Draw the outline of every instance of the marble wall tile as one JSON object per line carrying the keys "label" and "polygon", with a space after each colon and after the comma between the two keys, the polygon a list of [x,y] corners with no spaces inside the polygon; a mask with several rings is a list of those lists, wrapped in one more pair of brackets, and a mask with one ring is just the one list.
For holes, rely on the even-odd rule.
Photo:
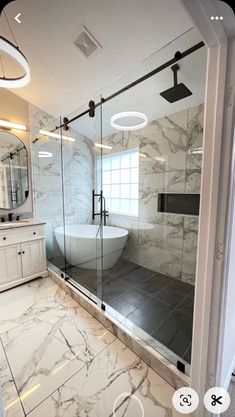
{"label": "marble wall tile", "polygon": [[203,119],[204,113],[204,104],[202,104],[189,109],[188,110],[187,142],[186,165],[186,169],[192,169],[201,168],[202,158],[202,154],[196,154],[192,153],[195,149],[202,148],[203,144],[203,129],[204,117]]}
{"label": "marble wall tile", "polygon": [[140,161],[140,172],[144,173],[173,171],[185,169],[186,159],[187,129],[187,111],[183,111],[164,118],[150,122],[144,129],[140,130],[140,144],[139,146],[141,154]]}
{"label": "marble wall tile", "polygon": [[179,171],[175,172],[159,173],[140,175],[139,196],[139,217],[142,219],[151,223],[155,223],[159,217],[158,206],[158,194],[162,192],[172,192],[179,193],[184,192],[185,184],[185,171]]}
{"label": "marble wall tile", "polygon": [[[93,146],[93,142],[75,130],[70,128],[69,135],[75,139],[75,142],[62,141],[62,155],[60,140],[50,138],[37,141],[33,146],[34,199],[36,216],[40,219],[46,220],[48,224],[46,231],[47,251],[48,258],[61,255],[54,233],[54,228],[63,225],[63,213],[65,217],[65,224],[91,223],[91,217],[92,203],[91,198],[94,181],[94,174],[93,169],[94,163]],[[47,129],[49,124],[56,124],[54,119],[47,114],[34,106],[30,106],[30,115],[31,125],[37,127],[36,133],[40,127]],[[41,150],[52,153],[52,158],[39,158],[38,154]],[[62,180],[64,188],[64,213],[63,209]],[[35,128],[33,132],[35,135]]]}
{"label": "marble wall tile", "polygon": [[199,169],[191,169],[185,171],[185,193],[190,194],[200,194],[201,184],[201,170]]}
{"label": "marble wall tile", "polygon": [[182,251],[177,250],[173,249],[163,249],[151,244],[146,244],[139,247],[139,255],[138,264],[142,266],[165,275],[175,278],[181,279],[182,265]]}
{"label": "marble wall tile", "polygon": [[182,260],[182,280],[192,284],[196,283],[195,282],[196,265],[197,253],[198,229],[198,216],[185,216],[184,223],[183,243]]}
{"label": "marble wall tile", "polygon": [[187,282],[190,284],[195,285],[195,281],[196,265],[196,254],[190,254],[188,253],[183,251],[182,262],[182,278],[181,276],[182,281]]}
{"label": "marble wall tile", "polygon": [[109,154],[118,152],[123,151],[128,149],[132,149],[139,148],[139,131],[124,131],[122,132],[120,131],[116,133],[103,139],[103,143],[113,147],[112,148],[111,153],[109,150]]}
{"label": "marble wall tile", "polygon": [[187,230],[193,230],[198,231],[198,227],[199,217],[197,216],[193,216],[187,215],[189,216],[184,215],[186,216],[183,216],[184,225],[184,229]]}
{"label": "marble wall tile", "polygon": [[[112,146],[112,153],[134,148],[139,148],[139,221],[143,222],[146,226],[142,227],[139,222],[137,233],[131,219],[126,216],[119,216],[110,215],[110,224],[127,228],[129,232],[129,237],[123,255],[126,259],[159,272],[165,273],[184,280],[193,280],[193,269],[195,275],[195,248],[191,254],[191,262],[184,246],[189,244],[190,231],[187,235],[184,229],[197,230],[197,220],[188,220],[188,216],[163,213],[158,213],[158,196],[159,192],[186,193],[200,193],[201,169],[202,154],[192,154],[194,150],[202,147],[203,129],[203,118],[204,104],[152,121],[137,133],[118,132],[103,141]],[[157,236],[144,230],[148,225],[162,224],[164,228],[155,230]],[[167,226],[174,226],[179,228],[168,234]],[[173,249],[176,253],[169,254]],[[183,251],[185,255],[185,264],[183,257]],[[161,261],[156,260],[159,255]]]}
{"label": "marble wall tile", "polygon": [[59,118],[56,118],[37,107],[30,103],[29,104],[29,120],[30,126],[35,128],[42,129],[46,127],[54,125],[55,126],[59,124]]}

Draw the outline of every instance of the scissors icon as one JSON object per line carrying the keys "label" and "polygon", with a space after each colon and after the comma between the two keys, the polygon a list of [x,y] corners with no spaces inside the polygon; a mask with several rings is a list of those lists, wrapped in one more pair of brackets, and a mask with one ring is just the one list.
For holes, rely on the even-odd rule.
{"label": "scissors icon", "polygon": [[211,397],[211,398],[213,401],[211,403],[212,406],[216,406],[218,404],[222,405],[223,403],[220,401],[223,397],[222,396],[216,397],[217,396],[213,394]]}

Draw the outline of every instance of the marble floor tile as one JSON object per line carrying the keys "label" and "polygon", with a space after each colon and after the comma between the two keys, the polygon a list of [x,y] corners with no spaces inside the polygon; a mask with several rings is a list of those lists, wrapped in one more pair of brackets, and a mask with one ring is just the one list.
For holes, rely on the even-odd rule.
{"label": "marble floor tile", "polygon": [[[0,341],[0,383],[2,395],[3,411],[3,417],[24,417],[24,414],[19,396],[18,395],[16,387],[4,352]],[[0,414],[1,416],[1,409]]]}
{"label": "marble floor tile", "polygon": [[31,417],[40,417],[44,416],[57,417],[110,417],[115,415],[117,417],[141,417],[143,414],[149,417],[173,417],[171,401],[174,390],[150,368],[121,342],[116,340],[95,358],[91,363],[76,374],[41,404],[28,415]]}
{"label": "marble floor tile", "polygon": [[38,279],[0,294],[1,303],[0,304],[0,334],[11,330],[34,320],[45,320],[49,311],[49,321],[57,320],[60,317],[67,313],[68,308],[73,308],[77,307],[77,303],[63,291],[53,283],[50,279],[45,278],[43,279]]}
{"label": "marble floor tile", "polygon": [[[114,335],[111,333],[85,310],[81,307],[71,298],[61,290],[58,293],[57,289],[54,293],[55,296],[53,304],[50,293],[46,298],[40,298],[40,307],[35,311],[32,307],[28,314],[32,318],[22,323],[18,322],[17,327],[1,335],[3,344],[13,375],[17,388],[22,399],[23,406],[26,413],[29,412],[79,370],[94,359],[95,355],[101,351],[115,339]],[[26,393],[31,392],[29,396]],[[54,284],[55,288],[59,288]]]}

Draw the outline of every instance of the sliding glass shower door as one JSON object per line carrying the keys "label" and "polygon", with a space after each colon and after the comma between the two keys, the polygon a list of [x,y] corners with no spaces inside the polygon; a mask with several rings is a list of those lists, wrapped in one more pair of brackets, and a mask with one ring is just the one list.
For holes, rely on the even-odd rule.
{"label": "sliding glass shower door", "polygon": [[[92,299],[99,303],[102,298],[101,289],[102,291],[102,243],[104,202],[102,197],[101,170],[102,149],[94,144],[101,138],[101,107],[93,113],[88,113],[68,124],[68,129],[66,132],[62,127],[62,160],[63,182],[64,218],[65,251],[66,269],[66,274],[69,278],[69,281]],[[79,109],[66,117],[70,120],[76,115],[86,110],[87,106],[83,109]]]}

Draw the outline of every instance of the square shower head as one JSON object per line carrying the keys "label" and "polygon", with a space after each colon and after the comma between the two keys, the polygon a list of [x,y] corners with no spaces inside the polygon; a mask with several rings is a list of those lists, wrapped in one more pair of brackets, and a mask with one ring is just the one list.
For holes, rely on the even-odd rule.
{"label": "square shower head", "polygon": [[173,103],[180,100],[192,95],[192,92],[182,83],[180,83],[166,90],[159,94],[164,98],[168,101],[168,102]]}

